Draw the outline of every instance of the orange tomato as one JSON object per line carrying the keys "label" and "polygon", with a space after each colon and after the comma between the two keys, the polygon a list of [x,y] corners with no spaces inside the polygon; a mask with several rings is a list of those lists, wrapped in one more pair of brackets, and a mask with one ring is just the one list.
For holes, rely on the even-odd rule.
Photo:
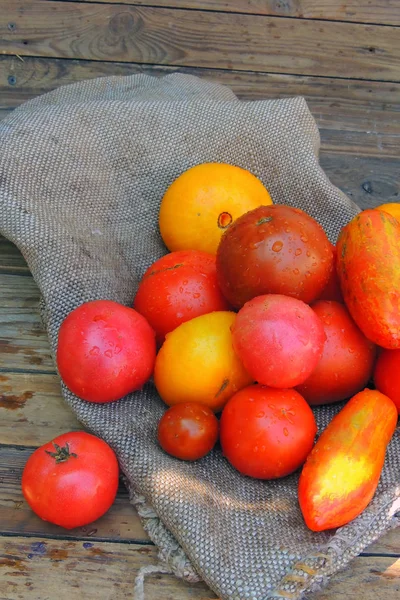
{"label": "orange tomato", "polygon": [[215,254],[222,235],[234,220],[246,212],[259,206],[272,204],[271,196],[260,180],[248,171],[239,167],[223,163],[203,163],[189,169],[180,175],[168,188],[161,202],[159,217],[160,232],[165,244],[170,251],[193,249],[200,250]]}
{"label": "orange tomato", "polygon": [[400,221],[400,203],[397,203],[394,202],[390,203],[385,203],[375,208],[378,210],[380,210],[390,214],[399,221]]}
{"label": "orange tomato", "polygon": [[184,402],[198,402],[206,405],[216,412],[220,411],[231,396],[237,391],[253,382],[246,370],[233,350],[231,328],[236,318],[235,313],[228,311],[216,311],[193,319],[182,324],[166,335],[166,339],[157,356],[154,374],[154,381],[161,398],[170,406]]}

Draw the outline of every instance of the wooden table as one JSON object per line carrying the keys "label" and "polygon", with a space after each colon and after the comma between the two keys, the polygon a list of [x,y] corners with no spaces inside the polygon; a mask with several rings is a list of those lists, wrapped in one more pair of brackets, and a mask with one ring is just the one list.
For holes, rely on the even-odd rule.
{"label": "wooden table", "polygon": [[[370,1],[296,0],[87,0],[83,2],[32,0],[0,0],[0,118],[24,101],[66,83],[113,74],[126,75],[141,71],[171,72],[176,69],[227,84],[244,100],[300,95],[305,96],[320,128],[322,141],[321,162],[331,180],[362,207],[400,200],[400,0]],[[61,398],[59,382],[38,313],[39,291],[22,256],[12,243],[0,238],[0,600],[60,600],[88,598],[121,600],[131,598],[135,576],[141,566],[156,563],[156,549],[144,532],[122,486],[110,512],[93,525],[68,532],[39,520],[29,509],[19,489],[23,466],[33,449],[60,433],[81,428]],[[400,591],[400,530],[394,530],[372,545],[343,572],[333,578],[326,590],[312,596],[317,600],[396,600]],[[215,598],[204,584],[189,585],[168,575],[149,577],[145,587],[148,600],[182,600]]]}

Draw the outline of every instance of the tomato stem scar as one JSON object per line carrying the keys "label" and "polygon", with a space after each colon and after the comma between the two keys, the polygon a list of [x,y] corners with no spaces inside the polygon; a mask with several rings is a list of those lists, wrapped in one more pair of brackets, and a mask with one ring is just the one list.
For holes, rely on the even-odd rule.
{"label": "tomato stem scar", "polygon": [[65,462],[71,458],[71,457],[78,458],[78,454],[70,452],[68,443],[66,443],[64,447],[61,447],[57,444],[53,443],[56,451],[52,452],[45,450],[48,455],[55,459],[56,463],[57,464]]}

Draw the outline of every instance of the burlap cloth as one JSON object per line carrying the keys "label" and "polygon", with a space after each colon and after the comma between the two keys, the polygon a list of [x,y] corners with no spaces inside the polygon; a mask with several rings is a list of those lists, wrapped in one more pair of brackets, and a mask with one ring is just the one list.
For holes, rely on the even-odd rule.
{"label": "burlap cloth", "polygon": [[[299,206],[318,220],[334,242],[340,229],[359,209],[329,181],[318,163],[319,133],[303,98],[272,101],[240,102],[229,89],[178,73],[160,78],[140,74],[128,77],[109,77],[66,86],[26,103],[0,123],[0,231],[20,248],[42,293],[42,314],[54,353],[60,324],[70,310],[85,301],[105,297],[131,306],[140,277],[151,262],[165,253],[157,225],[159,203],[168,185],[185,169],[205,161],[222,161],[246,167],[265,183],[275,202]],[[64,388],[63,396],[81,422],[115,449],[133,501],[153,542],[159,547],[162,565],[192,582],[201,578],[224,600],[264,600],[268,598],[300,598],[303,593],[316,589],[390,527],[400,523],[394,513],[400,509],[400,436],[394,435],[376,496],[366,511],[352,523],[335,532],[312,533],[305,527],[297,503],[297,474],[271,483],[241,477],[225,460],[218,449],[196,463],[183,463],[165,454],[156,443],[156,425],[165,408],[150,382],[143,390],[111,404],[99,405],[81,401]],[[326,425],[333,413],[333,408],[321,408],[315,411],[320,426]]]}

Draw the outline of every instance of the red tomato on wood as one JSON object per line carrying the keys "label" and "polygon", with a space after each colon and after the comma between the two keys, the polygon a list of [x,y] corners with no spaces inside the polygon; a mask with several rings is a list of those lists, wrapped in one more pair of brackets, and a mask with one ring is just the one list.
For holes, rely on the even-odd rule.
{"label": "red tomato on wood", "polygon": [[315,532],[343,526],[356,517],[366,508],[373,496],[379,481],[385,458],[386,448],[396,428],[398,414],[394,403],[386,396],[375,390],[367,389],[355,395],[331,421],[321,435],[307,459],[302,471],[299,482],[298,495],[301,510],[307,526]]}
{"label": "red tomato on wood", "polygon": [[59,332],[57,354],[57,363],[60,375],[66,386],[81,399],[100,403],[114,401],[142,387],[152,374],[154,367],[156,353],[155,334],[145,318],[133,309],[108,300],[97,300],[80,305],[68,315],[61,325]]}
{"label": "red tomato on wood", "polygon": [[145,273],[139,286],[134,302],[134,308],[146,318],[155,331],[159,343],[163,342],[165,335],[181,324],[195,317],[215,311],[229,310],[229,306],[218,286],[216,272],[216,260],[214,255],[205,252],[194,250],[172,252],[156,261]]}
{"label": "red tomato on wood", "polygon": [[239,217],[222,236],[217,253],[217,274],[220,287],[225,296],[232,305],[239,308],[254,297],[265,294],[281,294],[297,298],[307,303],[317,300],[326,285],[333,269],[333,260],[332,247],[322,227],[311,217],[302,210],[282,205],[262,206]]}
{"label": "red tomato on wood", "polygon": [[375,365],[374,378],[375,387],[381,392],[389,397],[393,401],[397,408],[399,415],[400,413],[400,350],[393,350],[383,349],[380,354]]}
{"label": "red tomato on wood", "polygon": [[232,327],[233,347],[249,374],[259,383],[273,387],[282,388],[294,387],[305,381],[316,367],[321,357],[325,340],[325,334],[322,322],[308,305],[301,301],[290,297],[271,294],[257,297],[246,303],[240,310]]}
{"label": "red tomato on wood", "polygon": [[310,306],[323,324],[326,336],[322,355],[316,367],[307,380],[295,388],[311,405],[317,405],[331,403],[347,399],[365,387],[372,374],[376,353],[376,346],[367,339],[354,322],[344,305],[337,302],[320,300]]}
{"label": "red tomato on wood", "polygon": [[213,412],[209,407],[198,403],[189,402],[174,405],[165,412],[160,421],[158,427],[158,440],[164,451],[173,456],[185,460],[197,460],[209,453],[214,446],[218,438],[218,421]]}
{"label": "red tomato on wood", "polygon": [[27,461],[22,476],[22,490],[25,498],[32,510],[42,519],[68,529],[74,528],[89,524],[103,515],[113,504],[118,487],[119,471],[117,459],[112,449],[102,440],[85,432],[71,432],[59,436],[36,450]]}
{"label": "red tomato on wood", "polygon": [[223,410],[220,423],[220,440],[223,452],[228,461],[243,475],[263,479],[274,479],[290,474],[302,465],[313,446],[317,428],[312,410],[299,393],[292,389],[276,389],[258,385],[252,385],[237,392],[228,402]]}

